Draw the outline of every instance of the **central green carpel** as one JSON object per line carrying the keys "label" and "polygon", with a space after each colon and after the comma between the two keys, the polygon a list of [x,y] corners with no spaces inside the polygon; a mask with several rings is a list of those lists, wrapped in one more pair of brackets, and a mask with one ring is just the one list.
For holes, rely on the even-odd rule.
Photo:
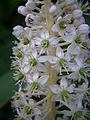
{"label": "central green carpel", "polygon": [[63,66],[65,65],[67,61],[63,58],[62,58],[58,60],[60,61],[59,62],[60,66],[64,67]]}
{"label": "central green carpel", "polygon": [[23,42],[24,45],[28,45],[30,42],[30,40],[26,38],[24,38],[22,42]]}
{"label": "central green carpel", "polygon": [[68,91],[64,89],[60,92],[60,97],[62,98],[63,102],[64,100],[69,98]]}
{"label": "central green carpel", "polygon": [[82,44],[82,48],[86,49],[85,48],[87,49],[88,47],[88,43],[87,42],[83,42]]}
{"label": "central green carpel", "polygon": [[16,51],[16,55],[18,58],[22,58],[23,56],[23,52],[19,50]]}
{"label": "central green carpel", "polygon": [[79,70],[79,74],[85,77],[86,72],[84,68],[82,68]]}
{"label": "central green carpel", "polygon": [[87,58],[85,62],[85,63],[90,64],[90,58]]}
{"label": "central green carpel", "polygon": [[22,72],[18,71],[16,74],[16,78],[19,80],[22,80],[24,78],[24,74]]}
{"label": "central green carpel", "polygon": [[74,118],[77,120],[79,120],[81,118],[82,114],[82,112],[80,111],[78,111],[74,113]]}
{"label": "central green carpel", "polygon": [[32,110],[30,106],[26,105],[27,106],[24,106],[23,110],[25,114],[26,112],[27,116],[29,113],[30,115]]}
{"label": "central green carpel", "polygon": [[41,41],[41,46],[45,48],[49,47],[49,40],[47,39]]}
{"label": "central green carpel", "polygon": [[40,86],[38,82],[34,81],[32,84],[32,89],[35,90],[39,89]]}
{"label": "central green carpel", "polygon": [[77,36],[75,40],[76,43],[79,44],[81,43],[81,37],[79,36]]}
{"label": "central green carpel", "polygon": [[59,24],[59,26],[61,29],[65,29],[67,26],[66,22],[65,21],[61,21]]}
{"label": "central green carpel", "polygon": [[18,100],[20,99],[20,94],[18,93],[15,94],[15,99]]}
{"label": "central green carpel", "polygon": [[37,60],[35,58],[31,58],[30,60],[29,58],[29,62],[30,66],[34,67],[35,66],[37,65]]}

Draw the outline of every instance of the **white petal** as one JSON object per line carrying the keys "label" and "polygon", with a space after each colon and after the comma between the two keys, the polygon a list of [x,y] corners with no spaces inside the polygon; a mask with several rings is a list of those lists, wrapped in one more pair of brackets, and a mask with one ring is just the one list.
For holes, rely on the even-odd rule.
{"label": "white petal", "polygon": [[64,18],[65,21],[68,22],[66,21],[71,22],[72,16],[72,14],[67,14]]}
{"label": "white petal", "polygon": [[32,106],[34,105],[34,100],[33,99],[29,99],[29,105]]}
{"label": "white petal", "polygon": [[42,40],[43,39],[37,37],[32,40],[34,40],[36,45],[40,45]]}
{"label": "white petal", "polygon": [[66,88],[68,85],[67,81],[64,77],[60,80],[60,84],[61,88]]}
{"label": "white petal", "polygon": [[58,46],[56,50],[56,54],[59,58],[63,58],[64,57],[64,53],[62,49],[59,47]]}
{"label": "white petal", "polygon": [[38,63],[37,70],[38,68],[38,71],[42,72],[46,72],[47,70],[45,66],[45,65]]}
{"label": "white petal", "polygon": [[51,45],[57,45],[58,43],[58,38],[56,37],[52,37],[50,40]]}
{"label": "white petal", "polygon": [[26,74],[30,69],[30,66],[29,65],[25,65],[23,69],[23,70]]}
{"label": "white petal", "polygon": [[69,76],[68,74],[68,79],[70,79],[77,80],[79,76],[79,73],[78,72],[75,72],[71,73]]}
{"label": "white petal", "polygon": [[76,32],[74,31],[69,34],[62,36],[62,37],[67,43],[71,43],[75,40],[76,36]]}
{"label": "white petal", "polygon": [[70,63],[69,66],[70,70],[75,71],[79,70],[80,68],[77,64],[73,63]]}
{"label": "white petal", "polygon": [[15,26],[13,29],[14,31],[23,30],[23,27],[19,25]]}
{"label": "white petal", "polygon": [[38,59],[39,62],[47,62],[48,60],[48,56],[40,56]]}
{"label": "white petal", "polygon": [[38,108],[33,108],[34,110],[34,114],[38,115],[42,113],[41,112]]}
{"label": "white petal", "polygon": [[37,50],[35,48],[32,52],[33,57],[36,58],[37,58]]}
{"label": "white petal", "polygon": [[71,93],[74,91],[75,85],[76,84],[73,84],[71,85],[67,88],[67,90],[70,94]]}
{"label": "white petal", "polygon": [[37,72],[33,74],[33,80],[37,80],[39,76],[39,73]]}
{"label": "white petal", "polygon": [[53,56],[49,56],[48,59],[48,61],[52,64],[56,64],[58,62],[58,58]]}
{"label": "white petal", "polygon": [[40,76],[39,80],[38,80],[41,85],[44,85],[48,80],[49,76],[47,75],[45,75],[41,77]]}
{"label": "white petal", "polygon": [[40,36],[41,36],[42,39],[48,39],[49,38],[49,34],[48,31],[43,31]]}
{"label": "white petal", "polygon": [[60,87],[57,85],[51,85],[50,88],[53,93],[58,94],[60,91]]}
{"label": "white petal", "polygon": [[75,58],[76,62],[79,67],[83,67],[83,60],[79,57],[81,56]]}
{"label": "white petal", "polygon": [[34,48],[35,46],[35,41],[33,40],[31,40],[31,47]]}
{"label": "white petal", "polygon": [[57,23],[59,23],[63,20],[62,17],[63,16],[59,16],[57,20]]}
{"label": "white petal", "polygon": [[52,26],[52,31],[54,32],[58,32],[58,24],[57,23]]}
{"label": "white petal", "polygon": [[75,46],[77,45],[74,43],[72,43],[67,49],[68,54],[69,53],[76,54],[76,55],[80,54],[80,50],[81,51],[79,46]]}

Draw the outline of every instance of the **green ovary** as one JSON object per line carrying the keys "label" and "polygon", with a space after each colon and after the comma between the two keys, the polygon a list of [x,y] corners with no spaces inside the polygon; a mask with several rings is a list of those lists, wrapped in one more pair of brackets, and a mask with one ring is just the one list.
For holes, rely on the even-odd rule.
{"label": "green ovary", "polygon": [[81,37],[79,36],[77,36],[75,40],[76,43],[79,44],[81,43]]}
{"label": "green ovary", "polygon": [[30,112],[32,111],[30,107],[31,106],[26,105],[26,107],[25,105],[23,109],[24,113],[26,113],[27,115],[32,113]]}
{"label": "green ovary", "polygon": [[77,120],[79,120],[81,118],[82,114],[82,112],[80,111],[78,111],[74,113],[74,118]]}
{"label": "green ovary", "polygon": [[62,57],[59,61],[60,66],[62,66],[63,67],[66,63],[67,61],[63,58]]}
{"label": "green ovary", "polygon": [[84,68],[81,68],[79,71],[79,73],[80,75],[85,77],[85,75],[86,73]]}
{"label": "green ovary", "polygon": [[35,58],[31,58],[29,61],[30,66],[34,67],[35,66],[37,65],[37,60]]}
{"label": "green ovary", "polygon": [[30,39],[29,41],[26,37],[23,41],[23,44],[26,45],[30,43]]}
{"label": "green ovary", "polygon": [[62,98],[63,102],[64,100],[69,98],[68,91],[64,89],[60,92],[60,97]]}
{"label": "green ovary", "polygon": [[16,78],[19,80],[22,80],[24,78],[24,74],[22,72],[18,71],[16,74]]}
{"label": "green ovary", "polygon": [[61,21],[59,24],[59,26],[61,29],[65,29],[67,26],[66,22],[65,21]]}
{"label": "green ovary", "polygon": [[18,50],[17,49],[16,55],[18,58],[22,58],[23,56],[23,55],[22,51]]}
{"label": "green ovary", "polygon": [[49,40],[45,39],[46,40],[42,40],[41,45],[41,46],[45,48],[49,47]]}
{"label": "green ovary", "polygon": [[32,89],[35,90],[39,89],[39,87],[40,87],[38,82],[33,82],[32,85]]}

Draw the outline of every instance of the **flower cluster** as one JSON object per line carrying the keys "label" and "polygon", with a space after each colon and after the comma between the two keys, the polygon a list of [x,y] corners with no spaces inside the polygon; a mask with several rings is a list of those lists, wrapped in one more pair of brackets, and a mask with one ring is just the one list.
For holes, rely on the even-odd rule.
{"label": "flower cluster", "polygon": [[[18,25],[13,28],[13,34],[17,39],[13,48],[12,66],[15,71],[14,76],[15,81],[16,79],[16,84],[20,87],[13,97],[12,106],[16,109],[17,113],[15,120],[53,120],[56,118],[48,118],[54,114],[55,114],[57,120],[86,120],[88,119],[90,99],[89,76],[90,69],[89,68],[90,64],[89,51],[89,26],[85,22],[85,20],[83,16],[83,12],[81,8],[81,1],[79,4],[77,0],[58,0],[55,4],[49,0],[49,3],[45,4],[47,0],[43,1],[44,0],[28,0],[25,6],[18,7],[18,12],[25,16],[26,27],[21,27],[23,26]],[[52,114],[53,104],[56,112]],[[49,26],[50,24],[51,22],[51,26]]]}

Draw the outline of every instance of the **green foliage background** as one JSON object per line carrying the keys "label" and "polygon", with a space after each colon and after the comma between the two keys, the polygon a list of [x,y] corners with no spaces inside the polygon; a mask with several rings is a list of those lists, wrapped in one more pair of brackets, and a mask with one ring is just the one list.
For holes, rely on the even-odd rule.
{"label": "green foliage background", "polygon": [[[14,26],[19,24],[20,25],[24,25],[24,17],[18,14],[17,11],[17,7],[25,2],[25,0],[0,0],[0,120],[12,120],[13,114],[11,106],[10,101],[11,98],[14,93],[14,91],[16,88],[15,83],[12,77],[12,72],[10,70],[10,66],[11,62],[10,58],[12,51],[12,45],[13,47],[12,41],[16,40],[15,39],[12,35],[12,30]],[[86,17],[86,21],[89,25],[90,23],[90,17]]]}

